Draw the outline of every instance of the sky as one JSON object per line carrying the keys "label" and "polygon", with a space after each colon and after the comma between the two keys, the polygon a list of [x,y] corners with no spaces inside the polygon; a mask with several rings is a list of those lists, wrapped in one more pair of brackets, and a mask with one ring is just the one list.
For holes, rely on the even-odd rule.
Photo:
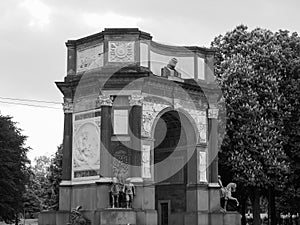
{"label": "sky", "polygon": [[[0,69],[0,114],[12,116],[18,127],[22,129],[22,134],[28,136],[26,143],[31,149],[27,155],[32,161],[35,157],[43,155],[51,156],[62,142],[63,136],[63,111],[61,105],[62,95],[55,85],[54,81],[62,81],[66,73],[66,51],[65,42],[69,39],[75,39],[100,32],[105,28],[128,27],[136,27],[152,35],[154,41],[172,45],[195,45],[209,47],[214,37],[232,30],[238,25],[243,24],[252,29],[259,27],[276,32],[280,29],[300,33],[300,1],[294,0],[254,0],[250,1],[236,0],[204,0],[184,1],[154,0],[150,1],[136,0],[118,1],[86,0],[0,0]],[[28,102],[7,99],[26,99],[53,102],[57,103]],[[29,104],[43,107],[27,106]]]}

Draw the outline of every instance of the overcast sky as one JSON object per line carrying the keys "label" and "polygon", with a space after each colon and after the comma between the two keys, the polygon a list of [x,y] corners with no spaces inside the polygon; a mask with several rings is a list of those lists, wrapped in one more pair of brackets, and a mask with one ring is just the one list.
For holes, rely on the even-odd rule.
{"label": "overcast sky", "polygon": [[[74,39],[102,31],[104,28],[115,27],[137,27],[146,32],[150,33],[155,41],[167,44],[180,45],[195,45],[208,47],[215,36],[222,34],[233,29],[240,24],[246,25],[251,29],[259,27],[276,31],[280,29],[300,33],[300,2],[295,0],[254,0],[250,1],[232,0],[205,0],[183,1],[155,0],[149,1],[133,0],[122,1],[80,0],[0,0],[0,63],[1,69],[0,78],[0,114],[13,116],[18,125],[28,137],[27,145],[32,148],[28,155],[31,160],[36,156],[53,154],[62,141],[63,133],[63,112],[60,105],[43,104],[54,108],[41,108],[9,104],[3,102],[17,102],[2,98],[12,98],[31,99],[55,102],[61,102],[63,97],[53,82],[62,81],[66,73],[66,53],[65,42],[69,39]],[[19,103],[42,105],[42,103],[24,102]]]}

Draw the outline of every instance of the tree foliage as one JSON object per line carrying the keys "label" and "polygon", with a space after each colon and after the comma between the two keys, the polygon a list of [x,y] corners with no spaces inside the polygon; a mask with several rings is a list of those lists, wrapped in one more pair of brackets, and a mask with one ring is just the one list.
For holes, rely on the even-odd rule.
{"label": "tree foliage", "polygon": [[32,173],[30,177],[29,185],[27,185],[26,191],[23,197],[24,199],[24,206],[27,212],[31,214],[39,212],[43,210],[57,210],[58,208],[59,188],[59,184],[61,180],[62,168],[62,146],[59,146],[56,153],[51,157],[44,156],[40,156],[35,158],[35,165],[31,168]]}
{"label": "tree foliage", "polygon": [[58,210],[59,198],[59,185],[62,179],[62,155],[63,149],[62,145],[60,145],[57,150],[50,163],[48,172],[47,177],[47,195],[45,203],[48,209]]}
{"label": "tree foliage", "polygon": [[0,219],[10,222],[16,218],[16,214],[22,211],[22,203],[23,193],[25,192],[26,184],[28,183],[30,174],[29,165],[28,167],[29,161],[26,154],[29,148],[25,146],[26,136],[22,135],[21,130],[17,127],[15,122],[12,121],[12,117],[0,115],[0,155],[1,153],[0,162]]}
{"label": "tree foliage", "polygon": [[300,38],[294,33],[290,35],[288,31],[279,31],[274,33],[268,30],[257,28],[251,31],[245,25],[240,25],[230,32],[216,37],[212,43],[212,47],[216,49],[215,76],[222,89],[226,107],[226,132],[219,155],[222,170],[230,171],[230,175],[239,186],[244,188],[251,194],[272,186],[278,190],[282,190],[290,174],[291,157],[299,154],[299,90],[299,85],[299,76],[295,74],[295,70],[299,65]]}

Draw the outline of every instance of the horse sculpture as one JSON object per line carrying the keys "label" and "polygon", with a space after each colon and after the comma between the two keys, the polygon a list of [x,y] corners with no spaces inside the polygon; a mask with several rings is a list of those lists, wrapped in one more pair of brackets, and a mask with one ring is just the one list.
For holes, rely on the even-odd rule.
{"label": "horse sculpture", "polygon": [[232,197],[232,193],[236,191],[236,187],[237,187],[236,183],[230,183],[225,187],[223,187],[222,183],[219,176],[219,183],[221,187],[220,194],[221,199],[224,199],[224,210],[227,211],[227,209],[228,201],[231,200],[236,202],[236,206],[239,206],[239,202],[238,202],[237,198]]}

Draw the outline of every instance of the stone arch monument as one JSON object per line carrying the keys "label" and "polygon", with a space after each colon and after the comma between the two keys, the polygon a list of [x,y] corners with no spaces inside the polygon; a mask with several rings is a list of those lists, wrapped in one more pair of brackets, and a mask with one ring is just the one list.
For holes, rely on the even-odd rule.
{"label": "stone arch monument", "polygon": [[[70,211],[80,205],[82,209],[81,213],[93,225],[127,224],[150,225],[192,224],[211,225],[232,225],[239,224],[239,215],[235,213],[222,213],[220,209],[220,187],[218,183],[217,135],[218,117],[217,105],[222,93],[214,83],[213,64],[214,51],[208,48],[171,46],[154,42],[151,35],[136,29],[106,29],[102,32],[76,40],[66,41],[68,55],[67,64],[67,74],[62,82],[55,82],[64,99],[63,175],[60,187],[59,212],[41,212],[39,219],[39,225],[64,225],[70,222]],[[129,187],[134,187],[134,192],[128,193],[125,199],[129,196],[132,203],[123,205],[118,203],[112,208],[110,193],[111,186],[119,182],[119,186],[115,195]],[[121,197],[116,199],[122,202]]]}

